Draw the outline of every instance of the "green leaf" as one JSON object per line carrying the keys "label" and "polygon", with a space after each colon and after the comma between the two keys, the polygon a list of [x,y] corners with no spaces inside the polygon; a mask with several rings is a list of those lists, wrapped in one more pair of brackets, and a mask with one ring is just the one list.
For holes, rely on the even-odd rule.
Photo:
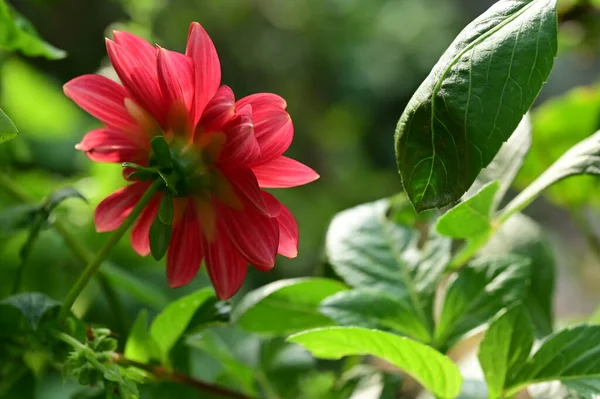
{"label": "green leaf", "polygon": [[396,157],[405,190],[417,211],[448,205],[459,200],[475,180],[482,168],[488,165],[496,155],[502,145],[511,135],[536,98],[552,67],[557,47],[557,29],[556,0],[500,0],[462,31],[444,54],[414,95],[401,117],[396,130]]}
{"label": "green leaf", "polygon": [[158,164],[162,167],[168,168],[172,166],[172,160],[169,146],[163,136],[157,136],[151,140],[151,145],[153,152],[153,156],[156,160]]}
{"label": "green leaf", "polygon": [[480,344],[478,356],[488,388],[489,398],[494,399],[503,397],[505,381],[512,376],[518,375],[520,369],[529,356],[533,344],[534,336],[533,325],[521,306],[517,306],[500,315],[491,323]]}
{"label": "green leaf", "polygon": [[333,321],[319,312],[318,308],[321,301],[325,298],[348,288],[343,284],[334,280],[322,278],[296,278],[276,281],[246,294],[234,308],[231,315],[231,321],[248,331],[266,334],[284,335],[305,329],[332,325]]}
{"label": "green leaf", "polygon": [[52,192],[45,202],[45,207],[48,213],[53,210],[62,202],[67,199],[72,198],[78,198],[82,200],[87,203],[87,199],[78,191],[72,187],[66,187],[59,189]]}
{"label": "green leaf", "polygon": [[164,363],[168,358],[169,352],[185,331],[190,321],[198,309],[207,301],[214,297],[214,293],[212,288],[203,288],[191,294],[178,299],[165,308],[153,321],[150,328],[150,335],[157,344],[161,359]]}
{"label": "green leaf", "polygon": [[331,327],[302,332],[289,337],[287,341],[303,345],[317,357],[327,359],[339,359],[345,356],[358,355],[372,355],[380,358],[403,370],[427,389],[440,398],[453,398],[458,395],[462,381],[458,368],[450,359],[428,346],[404,337],[381,331],[371,330],[355,327]]}
{"label": "green leaf", "polygon": [[506,385],[507,394],[514,394],[529,384],[550,381],[567,381],[571,383],[600,378],[600,365],[597,354],[600,349],[600,325],[579,325],[558,332],[547,337],[538,349],[523,365],[518,374],[507,380]]}
{"label": "green leaf", "polygon": [[171,225],[173,220],[173,200],[172,196],[168,195],[164,195],[161,201],[159,206],[158,217],[161,222],[166,225]]}
{"label": "green leaf", "polygon": [[487,233],[492,229],[493,207],[497,192],[500,187],[499,181],[494,181],[485,185],[474,195],[451,209],[439,218],[436,225],[436,229],[440,234],[454,238],[470,238],[482,235]]}
{"label": "green leaf", "polygon": [[[577,87],[558,97],[553,98],[545,102],[535,109],[532,115],[534,143],[515,181],[515,186],[520,189],[524,189],[543,173],[572,146],[592,135],[598,128],[598,115],[600,115],[600,86],[596,85],[592,87]],[[578,176],[558,183],[547,190],[545,194],[548,198],[559,205],[576,206],[592,202],[600,205],[600,197],[596,178],[592,176]]]}
{"label": "green leaf", "polygon": [[547,188],[557,182],[571,176],[584,174],[593,175],[600,175],[600,130],[590,137],[582,141],[570,149],[557,161],[532,183],[527,187],[503,209],[500,220],[505,220],[513,214],[520,211],[528,205]]}
{"label": "green leaf", "polygon": [[43,316],[51,310],[60,307],[61,303],[41,293],[33,292],[25,292],[4,299],[0,301],[0,305],[5,305],[10,306],[18,310],[27,320],[32,329],[36,330]]}
{"label": "green leaf", "polygon": [[49,59],[60,59],[66,56],[65,52],[41,40],[30,22],[20,15],[5,2],[5,0],[0,0],[0,48],[11,51],[19,51],[28,56],[42,56]]}
{"label": "green leaf", "polygon": [[156,348],[156,344],[153,340],[148,331],[148,313],[146,309],[142,309],[139,313],[131,329],[125,345],[124,356],[128,359],[146,364],[153,356],[153,352]]}
{"label": "green leaf", "polygon": [[[435,290],[445,267],[449,260],[451,240],[437,235],[429,230],[411,209],[402,208],[403,204],[399,204],[401,210],[391,208],[398,208],[398,204],[393,204],[388,198],[374,202],[361,205],[339,213],[330,224],[326,239],[326,252],[328,260],[337,274],[353,287],[367,287],[385,292],[403,301],[409,298],[411,312],[419,317],[426,329],[432,329],[432,307]],[[402,225],[391,220],[402,220]],[[388,218],[388,212],[395,213]],[[407,208],[411,208],[410,204],[406,203]]]}
{"label": "green leaf", "polygon": [[341,326],[356,326],[368,328],[389,329],[423,342],[427,342],[431,339],[430,332],[422,325],[421,321],[412,311],[408,298],[401,300],[383,291],[376,290],[365,287],[347,291],[342,291],[327,298],[321,303],[320,311]]}
{"label": "green leaf", "polygon": [[515,131],[509,139],[502,146],[490,164],[480,172],[475,182],[462,199],[469,198],[476,194],[485,185],[495,180],[499,181],[500,185],[492,208],[496,211],[500,202],[512,184],[517,174],[521,168],[531,147],[532,137],[532,126],[530,114],[528,112],[523,118]]}
{"label": "green leaf", "polygon": [[[16,127],[7,115],[0,108],[0,143],[7,141],[14,138],[19,133]],[[0,13],[1,11],[1,2],[0,4]]]}
{"label": "green leaf", "polygon": [[451,278],[449,287],[445,297],[443,307],[435,333],[435,340],[437,347],[448,348],[460,338],[472,330],[483,325],[504,307],[509,307],[517,302],[522,301],[529,285],[531,272],[529,259],[515,255],[506,255],[502,256],[489,256],[478,258]]}
{"label": "green leaf", "polygon": [[530,218],[522,214],[518,213],[507,220],[479,252],[484,255],[498,255],[510,253],[526,256],[531,262],[531,282],[523,302],[536,328],[538,336],[546,336],[552,332],[554,322],[552,306],[555,281],[555,258],[550,244],[541,227]]}
{"label": "green leaf", "polygon": [[171,225],[165,224],[161,221],[159,217],[156,217],[153,222],[150,229],[149,234],[149,238],[151,253],[155,260],[159,260],[163,258],[166,253],[171,239],[172,229]]}

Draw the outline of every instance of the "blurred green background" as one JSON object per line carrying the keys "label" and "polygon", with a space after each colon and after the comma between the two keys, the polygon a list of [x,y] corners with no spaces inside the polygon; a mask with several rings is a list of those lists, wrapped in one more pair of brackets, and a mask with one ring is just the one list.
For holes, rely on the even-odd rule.
{"label": "blurred green background", "polygon": [[[492,0],[14,0],[8,2],[31,21],[44,39],[69,53],[60,61],[27,58],[13,53],[0,53],[1,106],[20,130],[20,137],[0,146],[0,167],[11,175],[23,190],[40,199],[59,187],[73,185],[89,199],[90,205],[72,199],[60,206],[56,216],[67,220],[72,230],[95,250],[106,240],[106,234],[96,234],[91,221],[95,204],[123,184],[119,165],[94,164],[72,147],[97,123],[63,95],[61,87],[67,80],[89,72],[115,76],[107,61],[104,40],[114,30],[127,30],[170,49],[184,51],[189,22],[199,21],[211,35],[220,56],[224,83],[232,87],[238,98],[256,92],[274,92],[286,98],[295,126],[295,139],[287,155],[313,167],[322,177],[306,187],[272,191],[297,217],[300,228],[300,250],[297,259],[279,258],[275,270],[267,274],[251,272],[244,291],[280,278],[328,273],[321,263],[321,247],[328,222],[335,213],[354,205],[397,193],[402,190],[394,159],[393,132],[403,108],[443,51],[464,26],[492,4]],[[592,198],[586,196],[573,206],[549,199],[538,200],[527,212],[546,227],[556,249],[560,265],[556,304],[559,317],[579,317],[592,311],[600,296],[595,289],[600,281],[600,250],[592,251],[597,209]],[[560,54],[550,79],[538,100],[540,104],[577,86],[589,86],[584,97],[586,123],[577,134],[565,131],[581,118],[579,105],[559,115],[565,129],[560,131],[569,146],[599,128],[600,96],[596,82],[600,68],[599,12],[592,1],[560,1]],[[114,278],[118,292],[126,306],[125,315],[114,315],[95,284],[77,304],[77,311],[89,321],[104,324],[122,334],[142,306],[157,312],[170,299],[208,284],[203,274],[187,287],[177,290],[168,290],[163,263],[137,256],[124,239],[111,256],[112,269],[127,271],[147,289],[136,293],[127,279]],[[26,290],[44,292],[57,299],[64,297],[81,268],[53,230],[46,230],[35,248],[23,282]],[[0,298],[10,293],[25,235],[0,232]],[[534,136],[534,149],[541,151],[555,140]],[[10,195],[0,192],[0,210],[16,203]],[[584,229],[576,225],[574,215],[588,220]]]}

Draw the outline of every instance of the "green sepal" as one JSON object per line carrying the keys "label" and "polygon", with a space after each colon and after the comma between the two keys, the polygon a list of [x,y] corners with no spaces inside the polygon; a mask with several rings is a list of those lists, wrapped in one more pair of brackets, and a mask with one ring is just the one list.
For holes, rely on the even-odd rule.
{"label": "green sepal", "polygon": [[163,224],[167,225],[171,225],[173,220],[173,198],[169,195],[165,195],[162,199],[159,206],[158,217]]}
{"label": "green sepal", "polygon": [[168,248],[170,242],[172,230],[170,225],[165,224],[161,222],[160,217],[157,217],[152,224],[149,234],[149,239],[151,252],[153,257],[157,260],[159,260],[163,258]]}

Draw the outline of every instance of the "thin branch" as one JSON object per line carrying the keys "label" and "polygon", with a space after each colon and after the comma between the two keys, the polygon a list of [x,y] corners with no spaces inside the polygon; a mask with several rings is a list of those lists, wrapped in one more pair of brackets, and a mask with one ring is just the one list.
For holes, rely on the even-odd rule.
{"label": "thin branch", "polygon": [[157,379],[186,384],[204,392],[209,392],[233,399],[257,399],[216,385],[203,382],[183,373],[168,370],[161,366],[149,365],[125,358],[122,354],[116,353],[112,361],[122,366],[130,366],[138,368],[151,374]]}

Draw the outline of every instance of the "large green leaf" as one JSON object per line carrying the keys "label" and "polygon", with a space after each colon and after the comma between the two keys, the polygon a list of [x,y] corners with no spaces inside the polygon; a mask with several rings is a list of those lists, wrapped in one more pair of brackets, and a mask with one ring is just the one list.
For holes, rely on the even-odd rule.
{"label": "large green leaf", "polygon": [[537,96],[552,67],[557,45],[556,0],[501,0],[465,28],[444,54],[414,95],[401,117],[396,130],[396,157],[405,190],[418,211],[450,204],[461,198],[475,180],[481,169],[490,163],[502,145],[511,135]]}
{"label": "large green leaf", "polygon": [[[591,87],[578,87],[561,96],[550,99],[535,109],[532,116],[533,122],[534,140],[533,145],[515,181],[515,186],[522,189],[531,183],[547,169],[571,147],[580,141],[590,136],[598,129],[600,120],[600,85]],[[557,204],[572,206],[578,206],[592,201],[596,204],[600,203],[600,198],[597,182],[593,176],[581,176],[563,181],[548,189],[545,195]]]}
{"label": "large green leaf", "polygon": [[594,134],[571,148],[557,161],[532,183],[527,187],[503,209],[500,219],[504,220],[514,213],[518,212],[524,208],[529,204],[547,188],[557,182],[574,175],[600,175],[600,130]]}
{"label": "large green leaf", "polygon": [[386,332],[355,327],[331,327],[302,332],[289,337],[288,341],[303,345],[317,357],[328,359],[339,359],[345,356],[358,355],[370,355],[378,357],[392,364],[406,372],[427,389],[440,398],[454,398],[459,393],[462,381],[458,367],[447,357],[428,346],[412,340],[406,337],[402,337]]}
{"label": "large green leaf", "polygon": [[600,378],[600,361],[597,355],[600,350],[600,325],[580,325],[560,331],[546,338],[538,349],[522,366],[519,372],[507,380],[506,385],[507,394],[513,394],[530,384],[548,381],[564,381],[572,384],[578,381],[589,382],[594,379]]}
{"label": "large green leaf", "polygon": [[552,306],[555,278],[555,261],[552,249],[540,226],[527,216],[519,213],[514,215],[506,221],[488,242],[480,251],[481,254],[490,255],[499,255],[509,253],[513,253],[525,256],[531,260],[531,283],[526,293],[524,304],[537,330],[538,336],[545,336],[551,333],[553,329],[553,315]]}
{"label": "large green leaf", "polygon": [[26,319],[31,328],[36,330],[43,316],[51,310],[59,307],[61,303],[41,293],[33,292],[26,292],[11,296],[0,301],[0,305],[10,306],[18,310]]}
{"label": "large green leaf", "polygon": [[529,356],[533,344],[534,334],[532,324],[522,307],[516,306],[498,317],[491,322],[480,345],[478,356],[486,381],[490,399],[502,398],[506,379],[518,374],[520,369]]}
{"label": "large green leaf", "polygon": [[493,207],[497,192],[500,186],[499,181],[494,181],[485,185],[474,195],[451,209],[439,218],[436,225],[436,229],[440,234],[451,237],[467,239],[479,236],[487,233],[492,229]]}
{"label": "large green leaf", "polygon": [[10,7],[4,0],[0,0],[0,48],[5,50],[14,51],[19,51],[28,56],[42,56],[51,59],[60,59],[66,56],[65,52],[43,41],[38,35],[31,23]]}
{"label": "large green leaf", "polygon": [[449,260],[451,240],[437,235],[433,232],[428,231],[426,221],[419,220],[409,204],[398,200],[394,203],[385,199],[361,205],[339,213],[332,221],[327,232],[326,243],[327,259],[334,269],[349,285],[360,288],[366,287],[382,291],[403,301],[408,301],[412,312],[418,316],[424,326],[430,329],[432,322],[432,306],[435,289],[442,273]]}
{"label": "large green leaf", "polygon": [[327,297],[348,288],[343,284],[335,280],[320,278],[297,278],[277,281],[255,290],[245,295],[232,311],[231,320],[245,330],[259,333],[285,335],[306,329],[333,325],[332,320],[320,313],[318,309],[320,302]]}
{"label": "large green leaf", "polygon": [[524,299],[526,291],[530,283],[531,272],[529,259],[515,255],[505,255],[503,256],[487,256],[476,259],[468,266],[453,276],[446,294],[441,314],[435,332],[435,342],[437,347],[447,349],[460,338],[472,330],[485,324],[500,310]]}
{"label": "large green leaf", "polygon": [[130,331],[125,345],[124,356],[128,359],[143,363],[147,363],[150,359],[162,356],[158,351],[158,347],[156,343],[149,333],[148,328],[148,313],[146,309],[142,309],[139,313]]}
{"label": "large green leaf", "polygon": [[430,332],[423,325],[420,319],[412,312],[410,302],[407,297],[403,300],[388,294],[384,291],[367,288],[359,288],[354,290],[342,291],[325,299],[321,304],[320,311],[342,326],[356,326],[368,328],[389,329],[403,334],[423,342],[428,342],[431,338]]}
{"label": "large green leaf", "polygon": [[15,137],[18,133],[18,131],[16,127],[7,115],[0,109],[0,143],[11,139]]}
{"label": "large green leaf", "polygon": [[156,316],[151,325],[150,330],[150,335],[157,344],[159,353],[162,361],[166,363],[171,349],[176,343],[185,331],[192,318],[198,309],[206,302],[215,296],[212,288],[205,288],[178,299],[165,308],[161,313]]}

